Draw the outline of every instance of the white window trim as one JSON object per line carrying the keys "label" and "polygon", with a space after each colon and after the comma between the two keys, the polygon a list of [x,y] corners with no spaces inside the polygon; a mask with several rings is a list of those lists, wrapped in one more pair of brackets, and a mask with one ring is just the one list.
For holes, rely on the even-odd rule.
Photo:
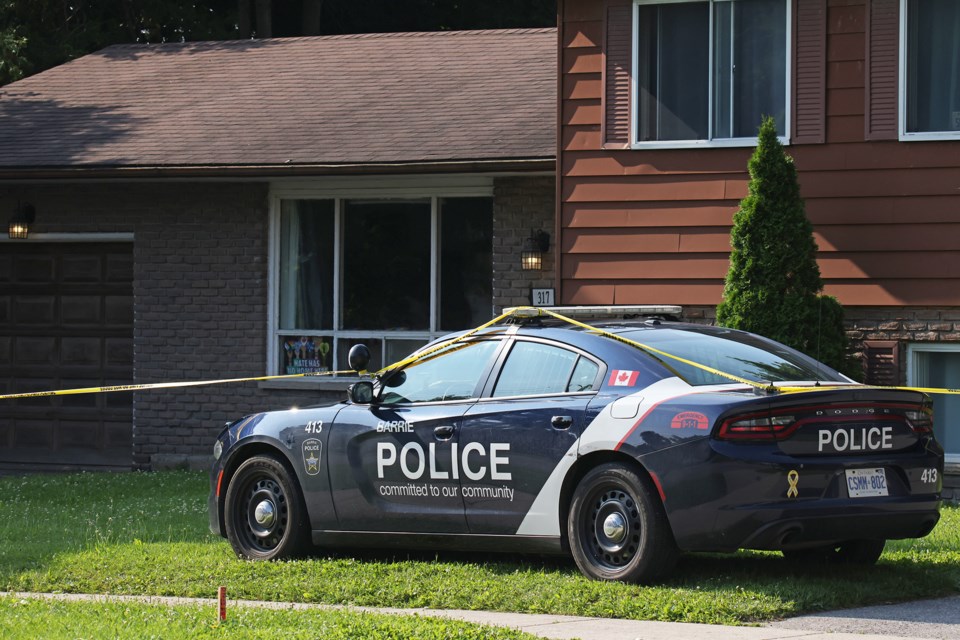
{"label": "white window trim", "polygon": [[[943,352],[960,354],[960,343],[908,343],[906,352],[907,358],[907,369],[906,374],[908,387],[918,387],[918,382],[919,354],[933,352]],[[945,454],[945,462],[952,464],[960,464],[960,454]]]}
{"label": "white window trim", "polygon": [[[638,104],[637,96],[638,40],[639,34],[636,28],[640,5],[674,4],[694,1],[711,3],[726,2],[732,0],[634,0],[632,9],[631,36],[630,120],[631,150],[665,149],[722,148],[753,147],[757,145],[758,137],[697,140],[658,141],[647,141],[641,142],[636,139],[637,132]],[[784,136],[778,136],[779,141],[786,146],[790,145],[789,133],[791,129],[792,107],[792,60],[793,56],[792,19],[792,8],[794,0],[786,0],[786,28],[785,101]],[[708,98],[712,106],[713,92],[713,81],[708,88]],[[710,24],[709,31],[713,34],[713,10],[709,14]],[[709,67],[713,69],[713,52],[711,47],[709,53]],[[713,126],[711,117],[707,127],[712,131]]]}
{"label": "white window trim", "polygon": [[899,39],[898,117],[899,140],[905,142],[936,141],[943,141],[960,140],[960,131],[924,132],[910,132],[906,131],[907,109],[907,16],[907,8],[908,0],[900,0]]}
{"label": "white window trim", "polygon": [[[360,176],[272,183],[269,196],[268,251],[268,286],[266,355],[267,375],[281,374],[278,341],[281,335],[293,334],[306,336],[334,338],[331,353],[331,370],[336,369],[338,354],[338,339],[388,339],[430,340],[444,333],[435,325],[438,305],[436,279],[438,273],[437,252],[439,240],[439,200],[446,197],[493,197],[493,177],[460,175],[389,178]],[[340,294],[342,282],[342,224],[342,202],[351,199],[429,199],[431,206],[431,257],[430,326],[427,331],[394,331],[340,330]],[[335,226],[333,295],[336,302],[333,309],[333,330],[282,330],[279,326],[280,219],[281,201],[286,199],[307,200],[335,200]],[[344,378],[319,377],[305,379],[322,387],[322,381],[339,380]]]}

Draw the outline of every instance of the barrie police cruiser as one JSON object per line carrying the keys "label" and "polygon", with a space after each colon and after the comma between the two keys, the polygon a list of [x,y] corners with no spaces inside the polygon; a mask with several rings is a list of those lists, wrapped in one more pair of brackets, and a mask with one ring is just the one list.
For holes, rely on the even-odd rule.
{"label": "barrie police cruiser", "polygon": [[[539,313],[519,314],[484,329],[448,336],[421,350],[418,356],[351,386],[348,401],[336,405],[250,415],[228,425],[216,440],[209,504],[211,530],[228,538],[238,556],[251,559],[285,558],[304,553],[310,546],[444,548],[571,554],[585,575],[604,580],[651,581],[668,574],[679,552],[771,549],[802,560],[874,563],[888,539],[926,536],[938,522],[944,455],[933,434],[931,398],[917,391],[868,388],[788,347],[746,332],[671,321],[681,313],[680,307],[563,308],[559,314],[607,318],[591,325],[565,323]],[[370,354],[355,346],[349,365],[362,372]]]}

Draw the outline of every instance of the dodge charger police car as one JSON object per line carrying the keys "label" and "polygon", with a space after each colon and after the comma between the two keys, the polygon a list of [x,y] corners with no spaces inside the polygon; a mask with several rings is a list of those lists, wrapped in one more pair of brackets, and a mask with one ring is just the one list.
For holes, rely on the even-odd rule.
{"label": "dodge charger police car", "polygon": [[[751,333],[647,317],[577,326],[536,314],[441,340],[412,360],[352,386],[346,403],[252,414],[228,425],[215,442],[209,506],[211,530],[228,538],[238,556],[251,559],[285,558],[306,552],[311,547],[357,547],[448,548],[571,554],[583,574],[600,580],[649,581],[666,575],[682,551],[781,550],[786,557],[837,562],[874,563],[888,539],[923,537],[938,523],[944,457],[932,431],[931,398],[917,391],[867,388],[799,352]],[[369,354],[351,353],[351,366],[364,370]]]}

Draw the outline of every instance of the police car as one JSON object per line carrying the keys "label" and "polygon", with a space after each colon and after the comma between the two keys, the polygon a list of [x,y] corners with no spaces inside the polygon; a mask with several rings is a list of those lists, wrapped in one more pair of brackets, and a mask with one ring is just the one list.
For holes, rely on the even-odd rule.
{"label": "police car", "polygon": [[[400,366],[355,383],[342,404],[253,414],[226,426],[215,444],[209,504],[211,530],[228,538],[238,556],[251,559],[287,558],[318,547],[441,548],[571,554],[583,574],[600,580],[651,581],[668,574],[679,552],[767,549],[796,559],[870,564],[879,558],[886,539],[925,537],[938,522],[944,456],[933,434],[931,398],[916,391],[867,388],[799,352],[759,336],[734,330],[670,321],[680,308],[607,308],[606,312],[633,319],[572,324],[536,313],[442,340]],[[350,365],[363,371],[370,355],[355,347]],[[561,315],[598,314],[601,310],[569,308]]]}

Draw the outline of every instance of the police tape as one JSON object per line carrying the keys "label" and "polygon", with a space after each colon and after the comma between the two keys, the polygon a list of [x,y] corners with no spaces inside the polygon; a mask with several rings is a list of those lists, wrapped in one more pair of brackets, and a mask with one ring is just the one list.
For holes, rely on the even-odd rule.
{"label": "police tape", "polygon": [[[571,318],[542,307],[514,307],[507,309],[493,319],[455,337],[418,352],[374,372],[347,370],[221,379],[105,386],[19,393],[0,395],[0,400],[161,389],[194,387],[201,386],[340,375],[371,375],[378,377],[421,360],[427,360],[455,344],[463,342],[479,332],[505,319],[513,317],[527,318],[545,315],[639,349],[666,365],[679,377],[684,377],[661,359],[666,358],[701,370],[714,375],[769,393],[807,393],[831,390],[850,389],[852,385],[822,385],[799,387],[777,386],[772,383],[764,383],[751,380],[672,354],[642,343]],[[865,385],[855,384],[856,389],[902,390],[933,394],[960,395],[960,389]]]}
{"label": "police tape", "polygon": [[[19,393],[0,395],[0,400],[6,400],[87,394],[179,388],[238,383],[340,375],[367,375],[368,371],[342,370],[340,371],[312,372],[293,374],[220,379],[104,386]],[[410,356],[377,371],[371,375],[378,376],[392,370],[404,367],[414,362],[428,357],[456,343],[464,341],[478,332],[512,315],[510,312],[506,312],[465,333]]]}
{"label": "police tape", "polygon": [[[534,311],[542,315],[547,315],[598,334],[635,347],[663,362],[659,356],[688,365],[714,375],[770,393],[806,393],[849,389],[853,386],[857,389],[900,390],[931,394],[960,395],[960,389],[849,384],[820,384],[802,387],[778,386],[772,383],[765,383],[749,380],[709,366],[665,352],[659,349],[556,313],[547,308],[529,307],[517,307],[511,311],[529,312]],[[682,379],[682,375],[674,371]]]}
{"label": "police tape", "polygon": [[11,399],[29,398],[117,392],[189,387],[247,382],[309,377],[330,376],[341,374],[348,374],[355,375],[357,371],[346,370],[342,371],[312,372],[307,373],[223,379],[135,384],[92,387],[19,393],[0,395],[0,400]]}

